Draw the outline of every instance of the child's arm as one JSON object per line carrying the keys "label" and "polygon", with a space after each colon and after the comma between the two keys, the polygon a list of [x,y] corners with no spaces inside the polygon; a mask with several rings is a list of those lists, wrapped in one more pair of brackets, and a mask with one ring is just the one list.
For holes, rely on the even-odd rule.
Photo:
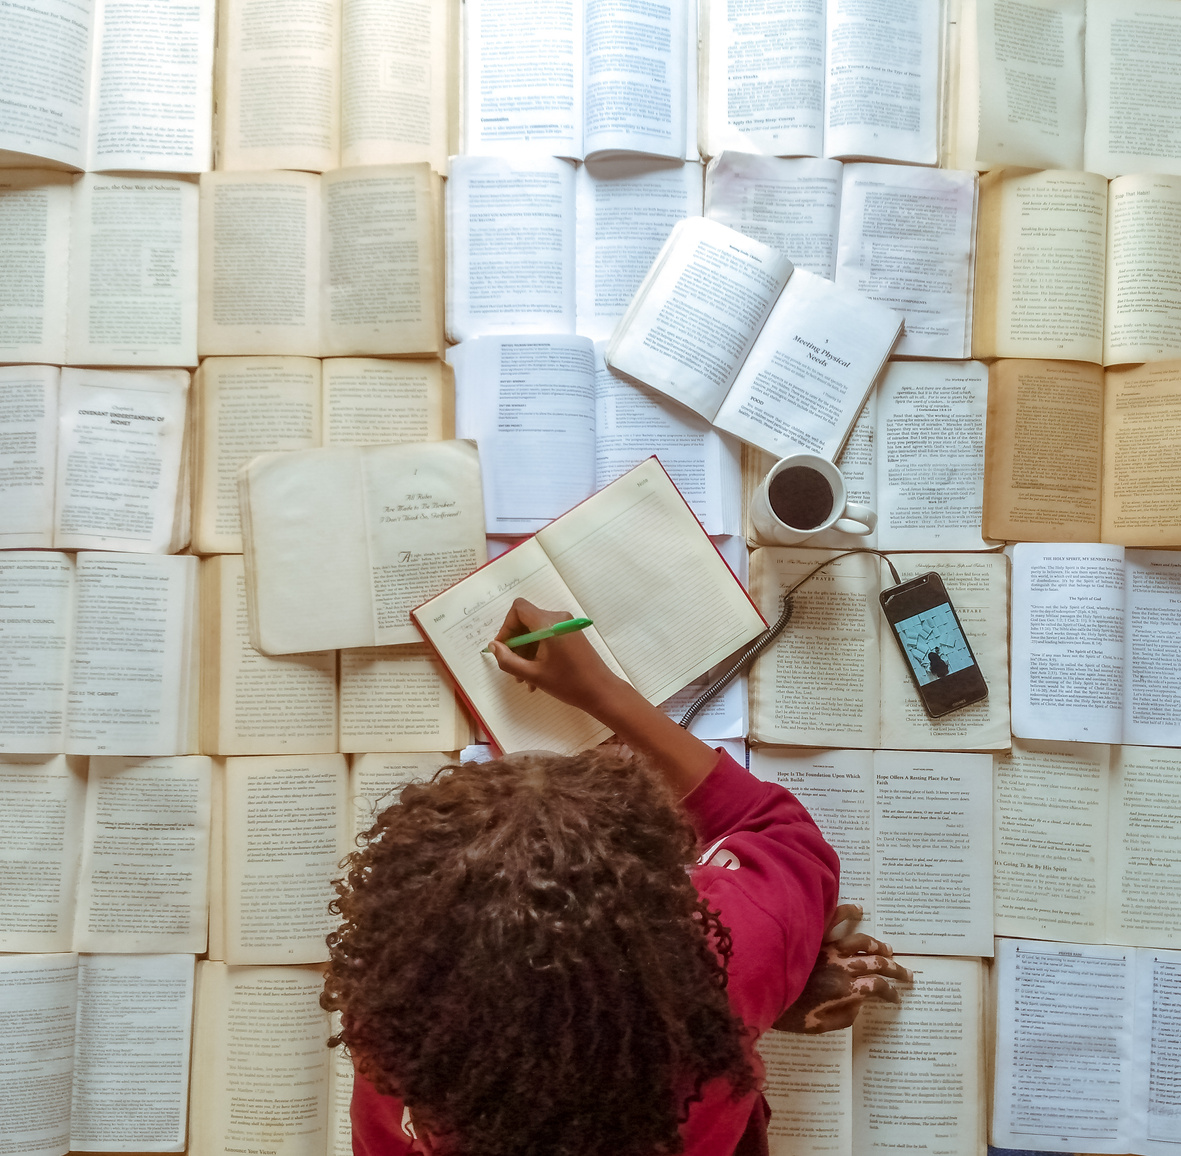
{"label": "child's arm", "polygon": [[500,668],[518,679],[588,713],[607,726],[633,750],[644,755],[659,770],[679,797],[685,796],[707,777],[719,758],[716,752],[670,719],[609,669],[582,633],[566,634],[515,650],[504,645],[505,640],[572,617],[568,613],[543,610],[518,597],[513,604],[491,648]]}

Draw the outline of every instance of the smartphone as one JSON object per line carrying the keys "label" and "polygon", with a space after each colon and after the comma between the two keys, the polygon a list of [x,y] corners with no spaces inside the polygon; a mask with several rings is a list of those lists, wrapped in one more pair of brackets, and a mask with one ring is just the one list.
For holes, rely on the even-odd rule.
{"label": "smartphone", "polygon": [[880,593],[881,606],[900,648],[923,705],[929,716],[938,717],[987,698],[987,686],[943,583],[937,573],[929,572]]}

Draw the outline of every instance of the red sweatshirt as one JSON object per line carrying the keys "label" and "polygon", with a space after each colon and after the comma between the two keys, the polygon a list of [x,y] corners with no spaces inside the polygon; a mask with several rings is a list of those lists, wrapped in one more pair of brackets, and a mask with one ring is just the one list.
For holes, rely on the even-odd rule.
{"label": "red sweatshirt", "polygon": [[[785,788],[758,780],[721,751],[710,775],[683,801],[704,849],[700,865],[692,876],[697,889],[720,914],[732,937],[728,990],[732,1009],[760,1036],[799,995],[817,957],[825,924],[837,901],[839,860],[803,807]],[[756,1091],[736,1103],[729,1098],[729,1085],[721,1079],[707,1086],[703,1100],[693,1105],[683,1129],[686,1156],[728,1156],[735,1151],[760,1096]],[[351,1107],[354,1156],[400,1156],[417,1150],[402,1130],[403,1106],[399,1099],[378,1094],[360,1074],[356,1076]]]}

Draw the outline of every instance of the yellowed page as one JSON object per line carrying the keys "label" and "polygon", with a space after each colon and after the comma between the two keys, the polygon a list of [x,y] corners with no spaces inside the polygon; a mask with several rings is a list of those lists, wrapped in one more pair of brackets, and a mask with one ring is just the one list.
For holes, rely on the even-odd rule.
{"label": "yellowed page", "polygon": [[211,815],[209,849],[208,892],[209,897],[208,938],[207,954],[210,959],[224,962],[225,950],[225,759],[213,758],[212,763],[211,786]]}
{"label": "yellowed page", "polygon": [[356,837],[370,829],[381,812],[399,801],[402,788],[410,783],[429,782],[441,767],[458,761],[458,752],[439,751],[401,754],[364,753],[353,756],[349,784],[351,806],[350,815],[350,852],[357,846]]}
{"label": "yellowed page", "polygon": [[990,539],[1031,541],[1096,541],[1099,534],[1103,430],[1104,376],[1100,367],[1086,363],[1008,359],[994,362],[989,372],[984,495],[984,532]]}
{"label": "yellowed page", "polygon": [[323,962],[328,958],[325,937],[339,922],[327,907],[334,893],[330,882],[339,875],[338,863],[347,850],[347,766],[343,755],[285,755],[227,758],[225,806],[226,877],[225,886],[226,962],[230,964]]}
{"label": "yellowed page", "polygon": [[[53,515],[55,499],[55,466],[58,442],[59,420],[58,405],[60,370],[53,365],[12,365],[0,367],[0,443],[8,447],[5,472],[0,479],[0,547],[6,550],[48,548],[53,546]],[[5,324],[0,310],[0,330]]]}
{"label": "yellowed page", "polygon": [[[877,747],[880,735],[878,563],[871,555],[859,554],[839,560],[803,585],[794,596],[791,624],[754,664],[749,679],[751,738],[757,741],[808,746]],[[783,593],[836,551],[770,547],[756,549],[751,557],[751,593],[766,619],[772,623],[779,615]]]}
{"label": "yellowed page", "polygon": [[852,1081],[852,1030],[810,1035],[771,1030],[761,1036],[756,1047],[766,1067],[766,1086],[764,1090],[772,1114],[768,1129],[769,1156],[849,1156],[852,1152],[852,1109],[849,1092]]}
{"label": "yellowed page", "polygon": [[998,291],[1002,268],[1000,257],[1001,235],[1001,208],[1006,170],[998,169],[981,175],[978,182],[978,207],[972,313],[972,357],[980,359],[991,359],[997,357],[998,319]]}
{"label": "yellowed page", "polygon": [[1104,396],[1104,441],[1102,531],[1100,540],[1131,546],[1171,546],[1181,544],[1181,459],[1178,455],[1178,431],[1181,427],[1181,360],[1108,371]]}
{"label": "yellowed page", "polygon": [[441,360],[398,360],[371,358],[332,358],[322,361],[323,445],[369,445],[446,440],[454,437],[454,386],[452,368]]}
{"label": "yellowed page", "polygon": [[[354,1156],[352,1140],[352,1127],[350,1113],[354,1071],[351,1057],[344,1047],[338,1046],[329,1052],[328,1111],[328,1146],[326,1156]],[[340,1029],[340,1014],[333,1012],[331,1016],[332,1034],[336,1034]]]}

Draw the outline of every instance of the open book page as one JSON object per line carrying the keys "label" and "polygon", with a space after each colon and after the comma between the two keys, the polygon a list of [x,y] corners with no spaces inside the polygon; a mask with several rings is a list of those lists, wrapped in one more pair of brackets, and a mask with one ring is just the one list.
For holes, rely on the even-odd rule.
{"label": "open book page", "polygon": [[995,756],[994,825],[994,889],[996,934],[1005,936],[1052,937],[1072,942],[1105,942],[1109,937],[1107,916],[1109,885],[1108,837],[1111,748],[1100,744],[1048,743],[1016,739],[1010,753]]}
{"label": "open book page", "polygon": [[903,320],[898,312],[807,271],[793,272],[713,419],[719,427],[780,457],[803,450],[831,458],[839,452],[900,332]]}
{"label": "open book page", "polygon": [[1104,448],[1101,540],[1139,546],[1166,546],[1181,543],[1181,475],[1171,457],[1178,431],[1181,427],[1181,362],[1173,361],[1107,371],[1104,398]]}
{"label": "open book page", "polygon": [[648,159],[633,158],[597,162],[579,167],[576,178],[576,280],[577,332],[598,341],[609,337],[677,221],[701,214],[703,169],[698,161],[661,163]]}
{"label": "open book page", "polygon": [[455,436],[452,373],[445,363],[435,360],[412,361],[371,358],[333,358],[322,361],[323,419],[323,445],[366,445],[445,440]]}
{"label": "open book page", "polygon": [[972,173],[878,164],[849,164],[844,169],[839,243],[835,282],[899,312],[905,320],[904,332],[894,352],[897,356],[964,358],[970,351],[971,273],[976,221],[976,179]]}
{"label": "open book page", "polygon": [[610,366],[668,395],[712,421],[792,270],[791,262],[778,251],[705,218],[690,218],[676,225],[608,344],[606,359]]}
{"label": "open book page", "polygon": [[1084,125],[1083,71],[1084,13],[1089,18],[1095,4],[1077,0],[975,0],[978,52],[979,136],[974,158],[986,166],[1004,164],[1057,169],[1082,169]]}
{"label": "open book page", "polygon": [[756,1047],[766,1069],[766,1097],[772,1113],[768,1128],[768,1143],[771,1156],[846,1156],[853,1152],[851,1134],[853,1111],[848,1097],[852,1082],[852,1031],[846,1030],[810,1035],[771,1030],[760,1037]]}
{"label": "open book page", "polygon": [[[492,655],[482,651],[498,632],[515,598],[522,597],[545,609],[567,611],[574,617],[589,616],[559,574],[536,538],[528,539],[414,611],[415,620],[437,651],[487,731],[504,751],[547,749],[560,754],[581,752],[606,738],[610,732],[584,712],[545,695],[530,694],[527,687],[500,671]],[[612,657],[595,626],[583,632],[613,671],[625,677],[619,663]]]}
{"label": "open book page", "polygon": [[75,895],[86,783],[84,761],[63,755],[24,755],[0,754],[0,896],[0,914],[4,923],[0,936],[0,952],[68,952],[72,944]]}
{"label": "open book page", "polygon": [[1178,1048],[1181,1043],[1177,1011],[1181,982],[1181,951],[1139,951],[1137,955],[1137,973],[1135,995],[1136,1044],[1133,1051],[1132,1084],[1133,1149],[1149,1156],[1174,1156],[1181,1146],[1177,1125],[1178,1119],[1176,1088],[1178,1072]]}
{"label": "open book page", "polygon": [[215,129],[216,168],[228,170],[301,169],[319,173],[339,165],[340,0],[317,3],[300,0],[228,0],[220,5],[216,89],[217,119]]}
{"label": "open book page", "polygon": [[342,167],[425,161],[441,174],[446,174],[448,161],[448,118],[458,6],[457,0],[343,0],[341,6],[340,151]]}
{"label": "open book page", "polygon": [[[986,699],[933,719],[925,712],[901,652],[881,611],[876,608],[881,630],[882,746],[930,750],[1006,750],[1010,745],[1009,656],[1007,629],[1010,587],[1009,562],[1003,554],[926,554],[891,555],[903,582],[934,569],[943,580],[989,691]],[[882,563],[882,588],[894,583]]]}
{"label": "open book page", "polygon": [[208,933],[207,954],[210,959],[224,961],[225,955],[225,760],[215,758],[212,762],[210,781],[210,809],[211,813],[209,839],[208,894]]}
{"label": "open book page", "polygon": [[824,12],[821,4],[801,5],[790,0],[774,0],[754,7],[729,0],[701,0],[701,66],[703,81],[700,91],[699,133],[702,155],[713,156],[726,149],[781,156],[819,156],[824,150]]}
{"label": "open book page", "polygon": [[193,550],[199,553],[242,553],[242,542],[237,480],[238,468],[262,452],[311,448],[319,444],[321,423],[321,388],[320,361],[310,358],[278,357],[205,358],[195,377],[193,394],[196,470],[193,509]]}
{"label": "open book page", "polygon": [[939,167],[956,170],[984,169],[986,165],[977,161],[980,107],[980,69],[977,27],[977,0],[958,0],[947,8],[946,37],[941,65],[945,77],[942,97],[942,115]]}
{"label": "open book page", "polygon": [[660,703],[764,630],[763,620],[655,458],[647,460],[537,534],[539,543],[599,631],[632,684],[652,703]]}
{"label": "open book page", "polygon": [[62,371],[59,398],[59,423],[55,496],[55,544],[66,549],[101,549],[131,552],[166,553],[179,549],[177,517],[187,416],[189,374],[184,370],[138,371],[86,370],[69,368]]}
{"label": "open book page", "polygon": [[388,807],[399,802],[402,789],[411,783],[427,783],[441,767],[455,760],[455,752],[448,753],[440,751],[397,755],[368,753],[354,755],[350,775],[351,824],[348,842],[351,852],[357,845],[355,837],[371,828],[379,815]]}
{"label": "open book page", "polygon": [[[884,454],[883,439],[879,433],[878,418],[879,408],[886,384],[897,372],[905,380],[914,364],[890,361],[876,387],[871,390],[835,463],[845,482],[847,500],[874,510],[879,516],[879,527],[888,517],[878,501],[878,462]],[[851,534],[831,527],[807,539],[810,547],[831,547],[845,549],[860,547],[876,548],[878,544],[878,528],[866,535]],[[749,456],[751,491],[744,494],[744,509],[748,510],[754,490],[777,461],[775,456],[746,445]],[[749,531],[752,545],[759,544],[752,527]],[[901,472],[893,470],[896,481]],[[929,522],[932,511],[928,508],[927,517]]]}
{"label": "open book page", "polygon": [[[352,1127],[350,1112],[354,1073],[352,1058],[345,1048],[337,1046],[329,1052],[329,1078],[327,1119],[328,1145],[326,1156],[353,1156]],[[331,1013],[331,1031],[335,1036],[340,1030],[340,1013]]]}
{"label": "open book page", "polygon": [[201,355],[278,354],[317,356],[321,353],[320,316],[320,179],[306,172],[219,172],[202,174],[200,185],[199,349]]}
{"label": "open book page", "polygon": [[0,651],[0,752],[57,753],[64,745],[69,664],[74,616],[74,562],[70,555],[56,552],[6,551],[0,555],[0,596],[6,606],[21,607],[20,612],[6,611],[3,629],[5,642]]}
{"label": "open book page", "polygon": [[142,170],[193,174],[212,168],[211,115],[216,0],[198,0],[196,4],[173,5],[144,0],[128,3],[115,0],[97,0],[95,7],[95,48],[90,80],[90,145],[86,169],[94,171]]}
{"label": "open book page", "polygon": [[705,216],[788,255],[796,268],[804,269],[831,280],[835,279],[842,172],[840,161],[812,158],[787,159],[726,150],[713,158],[707,167],[705,181]]}
{"label": "open book page", "polygon": [[606,366],[604,342],[595,345],[595,471],[593,488],[598,490],[654,453],[687,503],[710,535],[730,535],[740,533],[740,444],[714,428],[708,422],[652,390],[621,378]]}
{"label": "open book page", "polygon": [[1181,752],[1124,745],[1113,757],[1110,803],[1110,847],[1108,859],[1108,900],[1109,916],[1106,941],[1156,948],[1181,946]]}
{"label": "open book page", "polygon": [[441,352],[443,345],[442,222],[436,219],[438,177],[425,161],[412,165],[391,165],[335,170],[322,177],[323,210],[321,240],[323,275],[321,292],[323,352],[330,355],[383,354],[425,354]]}
{"label": "open book page", "polygon": [[1060,1152],[1125,1153],[1132,1149],[1127,1123],[1133,1054],[1134,952],[1126,948],[1003,939],[997,941],[997,1029],[991,1141],[998,1146]]}
{"label": "open book page", "polygon": [[990,544],[981,537],[981,509],[983,493],[988,370],[981,362],[890,361],[877,386],[876,503],[867,503],[878,511],[877,545],[888,550],[936,548],[948,550],[983,550]]}
{"label": "open book page", "polygon": [[[61,364],[65,359],[67,285],[60,271],[68,269],[73,177],[41,170],[0,171],[0,255],[9,287],[4,302],[0,304],[0,357],[6,362],[45,362]],[[0,30],[15,11],[7,10],[0,17]],[[13,106],[5,103],[7,120]]]}
{"label": "open book page", "polygon": [[343,754],[232,757],[226,760],[225,827],[226,963],[302,963],[326,961],[325,935],[336,927],[338,919],[327,910],[334,878],[347,847],[347,767]]}
{"label": "open book page", "polygon": [[[878,747],[880,728],[879,576],[876,558],[859,553],[835,562],[802,586],[793,596],[791,624],[757,661],[750,674],[751,738],[756,741],[811,746]],[[778,619],[784,593],[834,552],[770,547],[755,550],[751,559],[751,593],[767,621]]]}
{"label": "open book page", "polygon": [[74,937],[75,950],[90,952],[204,952],[206,944],[211,760],[205,756],[182,756],[173,758],[140,759],[97,757],[90,759]]}
{"label": "open book page", "polygon": [[1181,554],[1171,551],[1129,550],[1126,554],[1126,639],[1123,695],[1124,705],[1123,742],[1146,746],[1181,746]]}
{"label": "open book page", "polygon": [[857,0],[826,0],[826,47],[824,99],[824,155],[830,157],[862,157],[933,166],[938,160],[938,123],[939,59],[942,31],[940,0],[881,0],[870,7]]}
{"label": "open book page", "polygon": [[478,443],[487,533],[516,536],[533,533],[592,493],[595,485],[595,449],[596,427],[594,350],[588,337],[556,334],[531,337],[487,336],[455,346],[448,355],[455,372],[456,436],[473,439]]}
{"label": "open book page", "polygon": [[1012,731],[1016,737],[1114,743],[1122,742],[1124,713],[1125,653],[1125,579],[1124,550],[1120,546],[1018,543],[1013,552],[1012,651]]}
{"label": "open book page", "polygon": [[195,366],[197,362],[198,187],[191,181],[149,177],[130,178],[87,174],[75,183],[70,242],[69,305],[66,352],[70,364]]}
{"label": "open book page", "polygon": [[53,365],[15,365],[0,368],[0,452],[4,453],[6,465],[0,476],[0,548],[47,548],[53,546],[53,514],[58,423],[59,370]]}
{"label": "open book page", "polygon": [[986,1116],[986,1077],[984,1069],[983,1016],[984,971],[980,959],[898,956],[899,962],[915,974],[914,984],[903,990],[901,1006],[868,1002],[854,1026],[852,1099],[855,1106],[852,1151],[860,1156],[880,1156],[900,1152],[974,1156],[985,1150]]}
{"label": "open book page", "polygon": [[336,752],[337,744],[336,652],[331,650],[276,656],[265,656],[250,645],[244,561],[243,555],[217,555],[201,562],[202,698],[202,749],[210,754],[233,755]]}
{"label": "open book page", "polygon": [[83,955],[78,958],[77,1015],[73,1091],[70,1118],[70,1149],[74,1152],[183,1152],[185,1148],[195,964],[193,954],[157,954],[149,955]]}
{"label": "open book page", "polygon": [[192,1156],[223,1156],[236,1150],[265,1149],[277,1156],[322,1156],[326,1152],[329,1018],[317,1002],[324,983],[319,967],[228,967],[222,963],[203,961],[198,964],[198,996],[194,1036],[192,1113],[188,1153]]}
{"label": "open book page", "polygon": [[1176,100],[1176,86],[1181,76],[1181,53],[1177,48],[1181,30],[1181,12],[1168,0],[1140,0],[1132,7],[1117,0],[1087,0],[1085,40],[1087,121],[1084,142],[1084,168],[1112,178],[1125,173],[1173,172],[1181,152],[1181,113]]}
{"label": "open book page", "polygon": [[[1008,359],[994,362],[989,370],[983,526],[986,535],[994,539],[1030,541],[1095,541],[1099,538],[1101,477],[1104,436],[1104,374],[1099,366],[1081,362]],[[1139,418],[1139,406],[1129,406],[1132,419]],[[1144,468],[1143,459],[1137,455],[1136,470]]]}
{"label": "open book page", "polygon": [[0,958],[0,1038],[3,1042],[6,1094],[0,1110],[0,1126],[7,1145],[15,1151],[33,1153],[37,1156],[64,1156],[70,1149],[71,1080],[74,1062],[78,963],[77,954],[17,955]]}
{"label": "open book page", "polygon": [[[453,157],[446,190],[447,214],[447,336],[456,342],[491,333],[575,332],[575,169],[558,157],[525,155],[512,157]],[[534,9],[533,16],[540,20],[540,9],[557,6],[558,0],[548,0]],[[520,38],[520,20],[513,20],[513,39]]]}
{"label": "open book page", "polygon": [[340,685],[339,692],[340,726],[339,749],[345,752],[430,751],[461,749],[470,740],[471,724],[437,655],[426,644],[407,644],[399,646],[347,649],[340,651]]}

